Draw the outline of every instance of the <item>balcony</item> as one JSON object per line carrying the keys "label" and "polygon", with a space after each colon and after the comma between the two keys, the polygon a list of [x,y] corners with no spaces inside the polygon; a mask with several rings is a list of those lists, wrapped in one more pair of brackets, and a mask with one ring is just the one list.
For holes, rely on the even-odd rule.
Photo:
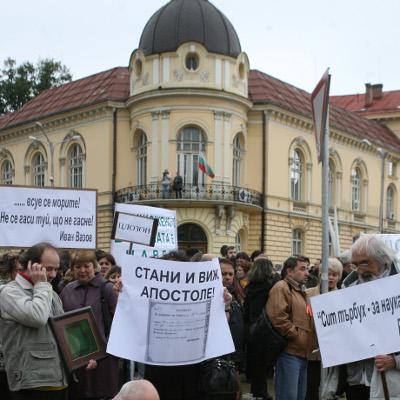
{"label": "balcony", "polygon": [[190,201],[210,202],[214,204],[223,202],[232,203],[240,203],[246,206],[250,206],[261,207],[262,201],[262,194],[254,190],[241,187],[218,184],[214,184],[198,186],[184,185],[182,191],[182,199],[176,199],[174,190],[164,194],[160,184],[151,184],[124,188],[116,192],[116,202],[123,203],[135,203],[140,202],[144,204]]}

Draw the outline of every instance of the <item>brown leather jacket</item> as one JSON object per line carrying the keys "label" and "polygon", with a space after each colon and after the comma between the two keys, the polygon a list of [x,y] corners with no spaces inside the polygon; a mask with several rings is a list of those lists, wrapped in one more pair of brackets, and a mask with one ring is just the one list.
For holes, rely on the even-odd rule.
{"label": "brown leather jacket", "polygon": [[314,326],[311,313],[307,311],[307,305],[306,294],[300,290],[298,286],[286,280],[280,281],[271,289],[266,307],[266,310],[272,324],[279,333],[288,339],[288,344],[285,350],[289,354],[304,358],[308,358],[316,346],[316,339]]}

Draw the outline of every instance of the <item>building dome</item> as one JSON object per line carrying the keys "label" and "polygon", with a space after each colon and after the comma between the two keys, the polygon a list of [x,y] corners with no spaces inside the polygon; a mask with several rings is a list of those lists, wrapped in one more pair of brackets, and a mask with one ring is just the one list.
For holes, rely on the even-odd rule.
{"label": "building dome", "polygon": [[238,36],[233,26],[223,13],[207,0],[172,0],[154,14],[147,23],[143,31],[140,41],[139,47],[146,56],[165,52],[176,51],[181,44],[189,42],[196,42],[201,44],[211,53],[216,53],[236,58],[241,52],[241,48]]}

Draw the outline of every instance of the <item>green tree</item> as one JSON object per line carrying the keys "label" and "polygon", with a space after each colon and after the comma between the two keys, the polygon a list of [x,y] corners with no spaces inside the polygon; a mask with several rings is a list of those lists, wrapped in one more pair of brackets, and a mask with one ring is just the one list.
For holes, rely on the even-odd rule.
{"label": "green tree", "polygon": [[30,62],[25,62],[17,66],[15,59],[7,58],[4,62],[3,68],[0,72],[0,114],[16,111],[31,99],[43,91],[62,84],[71,81],[72,77],[67,67],[63,65],[59,62],[52,59],[40,59],[35,66]]}

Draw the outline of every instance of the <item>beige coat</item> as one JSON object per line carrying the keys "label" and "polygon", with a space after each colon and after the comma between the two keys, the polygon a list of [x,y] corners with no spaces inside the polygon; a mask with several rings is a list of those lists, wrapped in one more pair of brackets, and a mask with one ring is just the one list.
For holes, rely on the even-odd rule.
{"label": "beige coat", "polygon": [[271,289],[266,307],[266,310],[272,324],[277,331],[288,339],[288,343],[285,352],[298,357],[307,358],[316,346],[316,339],[312,316],[307,313],[307,305],[306,294],[286,280],[280,281]]}

